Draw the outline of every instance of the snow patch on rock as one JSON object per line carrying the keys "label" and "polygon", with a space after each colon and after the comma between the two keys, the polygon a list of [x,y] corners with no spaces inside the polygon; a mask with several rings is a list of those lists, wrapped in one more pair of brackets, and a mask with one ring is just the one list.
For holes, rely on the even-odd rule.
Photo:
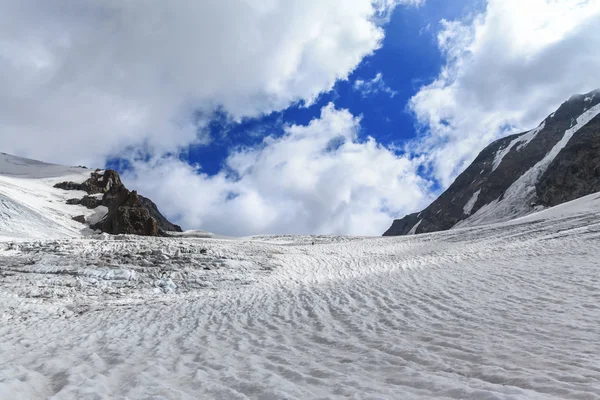
{"label": "snow patch on rock", "polygon": [[407,234],[408,235],[415,235],[418,228],[422,222],[422,219],[415,224]]}
{"label": "snow patch on rock", "polygon": [[545,126],[545,122],[542,122],[538,127],[534,129],[519,136],[510,142],[505,148],[498,150],[494,159],[493,164],[492,171],[496,170],[499,166],[506,155],[512,150],[515,145],[519,144],[516,150],[519,150],[526,146],[536,137],[539,132],[543,130]]}
{"label": "snow patch on rock", "polygon": [[480,192],[481,194],[481,189],[478,189],[473,195],[466,204],[463,209],[465,215],[470,215],[478,199]]}
{"label": "snow patch on rock", "polygon": [[600,113],[600,104],[598,104],[579,116],[572,127],[566,130],[561,140],[549,151],[547,155],[512,184],[507,190],[502,197],[497,199],[481,208],[477,212],[466,219],[456,224],[454,228],[466,226],[475,226],[487,223],[506,221],[529,213],[538,209],[532,203],[535,193],[535,186],[538,180],[548,167],[577,131],[583,127]]}

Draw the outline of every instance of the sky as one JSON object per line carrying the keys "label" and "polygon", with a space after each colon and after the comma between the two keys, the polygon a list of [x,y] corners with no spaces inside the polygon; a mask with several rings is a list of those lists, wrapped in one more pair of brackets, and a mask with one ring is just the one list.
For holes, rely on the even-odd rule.
{"label": "sky", "polygon": [[127,186],[154,200],[168,218],[184,227],[235,236],[259,234],[326,234],[381,235],[394,219],[422,209],[437,197],[488,143],[503,136],[531,129],[572,95],[600,88],[600,0],[239,0],[166,2],[159,0],[0,0],[0,85],[0,136],[3,152],[62,164],[117,168]]}

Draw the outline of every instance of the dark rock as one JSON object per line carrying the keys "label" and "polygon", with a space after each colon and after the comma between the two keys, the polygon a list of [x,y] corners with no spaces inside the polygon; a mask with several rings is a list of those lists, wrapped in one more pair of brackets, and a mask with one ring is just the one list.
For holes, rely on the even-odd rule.
{"label": "dark rock", "polygon": [[[95,170],[84,183],[63,182],[54,186],[66,190],[81,190],[89,193],[81,199],[69,199],[66,204],[83,205],[90,209],[94,209],[101,205],[108,207],[108,212],[104,219],[90,227],[111,234],[130,234],[150,236],[156,236],[165,235],[165,231],[181,231],[180,227],[171,223],[159,212],[157,207],[151,200],[138,195],[136,191],[129,191],[123,184],[118,173],[113,170]],[[90,195],[102,194],[102,200]]]}
{"label": "dark rock", "polygon": [[89,209],[94,209],[101,205],[102,205],[102,200],[95,198],[97,197],[84,196],[80,201],[79,203]]}
{"label": "dark rock", "polygon": [[160,229],[164,231],[182,232],[182,228],[178,225],[172,223],[165,218],[159,211],[155,203],[149,199],[143,196],[139,195],[139,198],[143,206],[149,211],[151,216],[156,219]]}
{"label": "dark rock", "polygon": [[[450,229],[459,222],[464,220],[484,206],[496,200],[502,201],[508,188],[518,179],[546,156],[550,151],[563,137],[566,131],[573,126],[578,117],[586,110],[600,103],[600,92],[596,91],[585,95],[574,96],[544,121],[544,126],[529,143],[521,142],[508,149],[509,144],[528,132],[513,135],[497,140],[486,147],[466,170],[459,175],[454,182],[444,193],[422,212],[408,215],[401,219],[395,220],[385,236],[407,235],[416,226],[415,233],[424,233]],[[531,210],[538,205],[554,206],[600,190],[600,116],[597,116],[576,133],[537,181],[534,198],[528,199],[524,208]],[[500,163],[494,169],[494,162],[501,151],[507,151]],[[470,213],[465,212],[466,205],[478,193]]]}
{"label": "dark rock", "polygon": [[108,212],[105,218],[91,227],[112,234],[131,234],[147,236],[159,236],[160,232],[157,221],[151,216],[149,211],[142,204],[136,191],[131,192],[122,185],[118,186],[114,185],[103,196],[102,204],[108,208]]}
{"label": "dark rock", "polygon": [[111,170],[107,170],[103,172],[97,170],[91,173],[91,177],[83,183],[83,189],[89,194],[93,194],[106,193],[113,189],[118,189],[124,186],[121,181],[118,172]]}
{"label": "dark rock", "polygon": [[600,191],[600,117],[596,117],[577,132],[575,140],[569,141],[565,147],[557,156],[539,180],[536,186],[536,191],[539,203],[545,206],[553,206],[576,199],[583,196]]}
{"label": "dark rock", "polygon": [[69,181],[70,182],[64,182],[58,183],[54,185],[54,188],[57,188],[65,190],[83,190],[83,185],[81,184]]}
{"label": "dark rock", "polygon": [[118,172],[111,170],[107,170],[101,173],[101,170],[97,170],[92,172],[90,177],[84,183],[66,182],[56,183],[53,187],[65,190],[79,190],[84,191],[91,195],[94,194],[105,193],[111,189],[111,187],[118,187],[123,186]]}
{"label": "dark rock", "polygon": [[86,222],[85,217],[84,215],[80,215],[72,218],[72,220],[79,222],[83,224],[87,223]]}

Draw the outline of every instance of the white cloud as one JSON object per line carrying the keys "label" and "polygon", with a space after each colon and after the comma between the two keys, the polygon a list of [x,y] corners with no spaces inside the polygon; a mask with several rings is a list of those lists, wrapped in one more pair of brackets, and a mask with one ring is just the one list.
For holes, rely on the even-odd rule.
{"label": "white cloud", "polygon": [[447,61],[436,80],[422,89],[412,99],[409,106],[428,133],[418,142],[412,144],[412,150],[427,157],[434,176],[446,187],[454,178],[490,140],[508,132],[501,127],[514,127],[510,132],[533,128],[572,94],[590,91],[600,86],[600,53],[596,49],[600,49],[600,0],[489,0],[485,11],[464,21],[442,21],[442,29],[438,36],[438,44]]}
{"label": "white cloud", "polygon": [[[431,200],[428,184],[416,174],[423,162],[444,186],[506,125],[520,129],[531,128],[571,94],[600,87],[600,27],[600,0],[489,0],[485,12],[464,21],[444,21],[437,42],[447,61],[435,82],[421,89],[408,105],[428,133],[407,147],[419,158],[399,157],[372,139],[362,143],[355,136],[360,123],[348,111],[325,107],[320,118],[305,126],[288,126],[284,137],[267,137],[261,147],[235,150],[227,160],[227,168],[212,178],[177,158],[161,156],[207,138],[202,129],[204,121],[190,118],[197,109],[207,115],[218,106],[236,119],[282,109],[297,101],[310,102],[349,74],[367,56],[379,47],[384,34],[380,24],[397,4],[421,4],[419,0],[231,0],[212,2],[181,0],[176,3],[157,0],[86,0],[0,0],[0,85],[0,135],[4,151],[62,163],[102,164],[108,155],[117,155],[128,145],[154,153],[149,162],[136,162],[126,181],[154,199],[164,211],[186,225],[230,234],[269,232],[381,234],[394,217],[417,209]],[[357,89],[380,90],[386,87],[380,74],[370,81],[356,82]]]}
{"label": "white cloud", "polygon": [[263,233],[339,233],[369,235],[379,235],[388,228],[393,217],[415,210],[430,201],[428,183],[417,176],[418,161],[398,156],[372,139],[362,142],[356,139],[360,121],[345,110],[336,110],[331,104],[322,109],[321,117],[304,126],[287,126],[283,137],[267,137],[260,147],[235,150],[227,160],[227,168],[215,176],[207,176],[185,163],[173,158],[155,159],[149,162],[134,163],[134,169],[123,177],[130,186],[139,188],[140,192],[150,194],[168,215],[179,216],[186,227],[199,227],[225,234],[240,235]]}
{"label": "white cloud", "polygon": [[355,80],[353,87],[354,90],[360,92],[364,98],[373,95],[377,93],[384,93],[390,96],[390,97],[394,97],[397,93],[387,86],[383,78],[382,73],[377,73],[375,77],[371,80],[367,81],[360,79]]}
{"label": "white cloud", "polygon": [[340,79],[345,79],[361,60],[379,47],[384,34],[378,23],[398,4],[420,4],[418,0],[235,0],[209,1],[185,0],[174,2],[159,0],[87,0],[0,0],[0,86],[0,135],[5,151],[60,162],[101,164],[106,156],[118,153],[126,146],[143,144],[161,153],[207,138],[198,134],[198,127],[191,117],[193,111],[199,109],[207,113],[219,106],[236,118],[255,115],[285,108],[291,103],[303,100],[309,102]]}

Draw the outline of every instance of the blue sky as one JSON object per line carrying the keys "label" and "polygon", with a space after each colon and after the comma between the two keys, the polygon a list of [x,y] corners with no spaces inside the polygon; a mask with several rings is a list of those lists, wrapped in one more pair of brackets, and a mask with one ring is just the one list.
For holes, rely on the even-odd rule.
{"label": "blue sky", "polygon": [[[212,175],[220,172],[231,149],[240,146],[256,146],[268,135],[283,135],[283,124],[306,124],[320,115],[322,107],[331,102],[337,107],[347,109],[354,115],[361,116],[360,138],[371,136],[384,145],[400,145],[416,136],[415,118],[406,108],[408,100],[417,93],[422,86],[432,82],[437,76],[444,61],[437,44],[436,37],[441,19],[453,20],[464,17],[481,10],[486,4],[477,0],[430,0],[418,7],[397,7],[390,16],[389,23],[385,24],[385,38],[380,49],[362,61],[346,80],[337,81],[332,91],[321,94],[317,102],[307,107],[303,103],[293,105],[287,109],[258,118],[246,119],[239,123],[232,122],[225,113],[217,113],[210,124],[209,130],[213,141],[207,145],[192,146],[180,157],[187,162],[200,164],[203,172]],[[384,84],[394,95],[380,89],[367,94],[353,86],[358,79],[368,82],[374,79],[380,73]],[[124,171],[123,164],[109,164]]]}
{"label": "blue sky", "polygon": [[600,2],[591,0],[221,0],[217,2],[144,0],[122,2],[88,1],[33,2],[5,0],[0,18],[3,34],[0,43],[0,86],[0,136],[6,153],[62,164],[114,167],[120,171],[127,186],[153,199],[168,218],[188,229],[200,229],[228,235],[277,234],[328,234],[381,235],[395,219],[426,207],[491,141],[508,134],[533,128],[574,93],[586,93],[600,86],[600,52],[589,51],[600,47]]}

